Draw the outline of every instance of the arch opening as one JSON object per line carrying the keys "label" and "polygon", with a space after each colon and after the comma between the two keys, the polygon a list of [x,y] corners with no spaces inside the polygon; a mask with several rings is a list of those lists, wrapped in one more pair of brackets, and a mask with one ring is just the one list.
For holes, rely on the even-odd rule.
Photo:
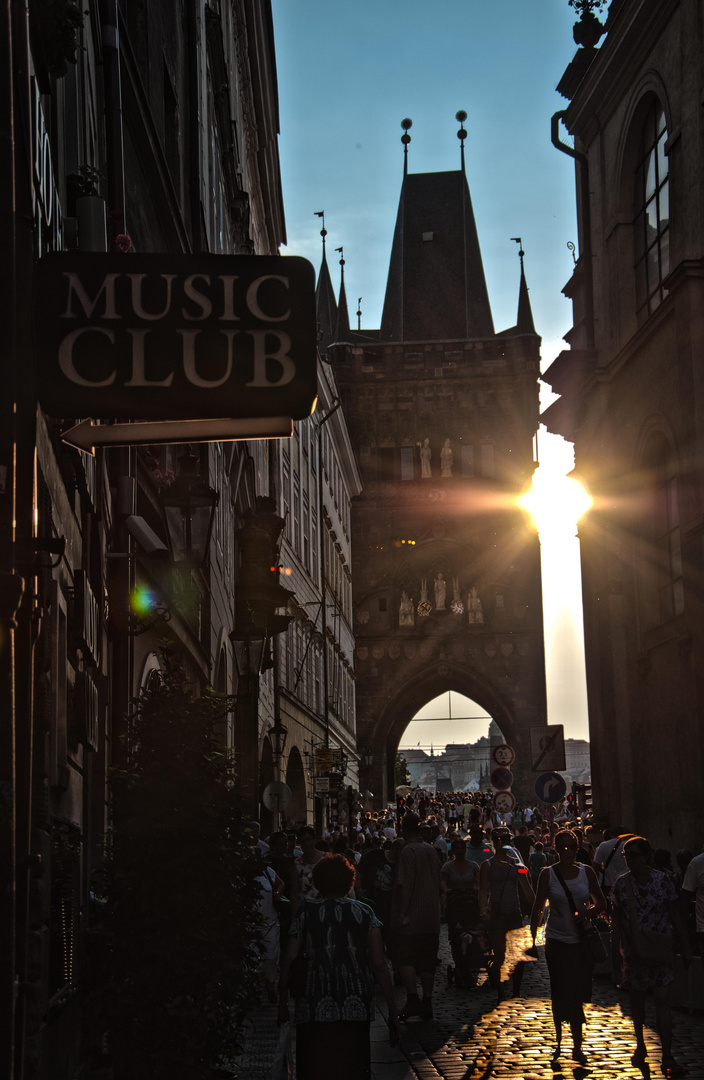
{"label": "arch opening", "polygon": [[[410,787],[419,786],[431,792],[488,790],[491,786],[490,776],[494,766],[492,755],[494,747],[506,741],[502,730],[491,714],[474,700],[459,692],[448,690],[429,701],[415,713],[399,740],[397,754],[406,761]],[[399,780],[400,772],[394,779]]]}

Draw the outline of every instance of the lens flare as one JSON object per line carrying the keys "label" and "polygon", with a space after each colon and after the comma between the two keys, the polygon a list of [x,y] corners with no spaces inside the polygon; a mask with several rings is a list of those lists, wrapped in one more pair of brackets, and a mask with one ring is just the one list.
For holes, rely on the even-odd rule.
{"label": "lens flare", "polygon": [[544,473],[539,469],[534,476],[531,490],[518,498],[518,505],[531,516],[534,525],[541,536],[557,535],[566,531],[573,533],[579,520],[586,514],[592,505],[592,500],[580,482],[567,476]]}
{"label": "lens flare", "polygon": [[138,586],[132,592],[130,600],[131,611],[135,614],[143,617],[151,612],[155,604],[155,596],[150,590],[143,586]]}

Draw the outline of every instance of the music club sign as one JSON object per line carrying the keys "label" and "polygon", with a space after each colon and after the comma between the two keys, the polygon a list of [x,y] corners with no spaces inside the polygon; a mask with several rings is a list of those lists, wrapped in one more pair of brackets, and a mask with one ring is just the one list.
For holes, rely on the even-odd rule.
{"label": "music club sign", "polygon": [[317,392],[314,272],[312,265],[299,257],[62,253],[41,258],[36,265],[34,312],[39,400],[50,416],[153,421],[202,420],[213,418],[304,418],[312,412]]}

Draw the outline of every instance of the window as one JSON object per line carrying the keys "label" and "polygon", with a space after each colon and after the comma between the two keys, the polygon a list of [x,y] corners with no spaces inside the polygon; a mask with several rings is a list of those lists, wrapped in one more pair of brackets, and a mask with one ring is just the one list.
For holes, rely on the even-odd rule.
{"label": "window", "polygon": [[481,449],[481,468],[482,476],[489,478],[494,477],[494,448],[492,444],[482,444]]}
{"label": "window", "polygon": [[400,452],[401,454],[401,481],[412,481],[414,478],[414,447],[402,447]]}
{"label": "window", "polygon": [[660,584],[658,589],[660,620],[664,622],[674,616],[682,614],[684,607],[681,543],[679,521],[678,481],[675,476],[669,475],[662,480],[657,492],[659,530],[660,534],[656,538]]}
{"label": "window", "polygon": [[649,316],[661,303],[666,293],[662,283],[669,271],[669,167],[665,149],[667,134],[664,112],[657,99],[649,110],[643,129],[635,176],[634,207],[634,241],[637,311],[639,323]]}
{"label": "window", "polygon": [[461,474],[463,477],[470,478],[474,476],[474,447],[471,445],[463,445],[461,448]]}

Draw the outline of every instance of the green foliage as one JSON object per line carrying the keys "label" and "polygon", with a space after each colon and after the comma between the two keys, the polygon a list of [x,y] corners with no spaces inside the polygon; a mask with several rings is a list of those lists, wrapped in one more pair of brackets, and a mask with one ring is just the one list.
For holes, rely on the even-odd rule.
{"label": "green foliage", "polygon": [[244,830],[230,756],[217,737],[216,728],[232,705],[231,698],[208,691],[194,698],[181,669],[164,648],[162,680],[137,702],[130,735],[129,764],[113,771],[111,779],[114,821],[105,881],[105,921],[97,936],[95,968],[102,1022],[108,1030],[116,1080],[196,1080],[210,1075],[210,1068],[237,1053],[243,1020],[259,979],[255,946],[259,932],[257,875],[262,871],[260,857]]}
{"label": "green foliage", "polygon": [[406,760],[401,754],[397,752],[394,770],[394,784],[395,788],[409,784],[410,776],[408,769]]}

